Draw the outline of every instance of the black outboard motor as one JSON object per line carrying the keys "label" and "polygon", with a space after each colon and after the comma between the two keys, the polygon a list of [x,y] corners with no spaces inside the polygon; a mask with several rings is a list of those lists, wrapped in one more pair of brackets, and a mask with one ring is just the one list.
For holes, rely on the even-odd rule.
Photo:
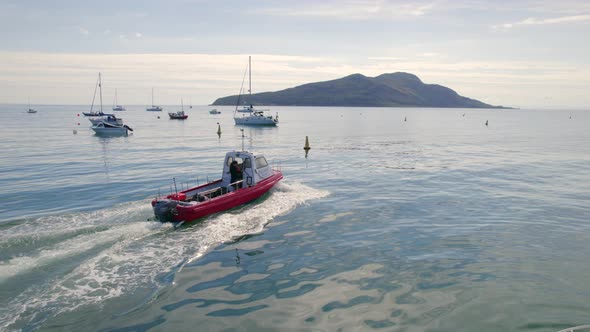
{"label": "black outboard motor", "polygon": [[163,199],[155,202],[155,205],[153,206],[154,212],[156,219],[162,222],[172,222],[174,221],[173,217],[176,211],[176,207],[179,202],[174,200]]}

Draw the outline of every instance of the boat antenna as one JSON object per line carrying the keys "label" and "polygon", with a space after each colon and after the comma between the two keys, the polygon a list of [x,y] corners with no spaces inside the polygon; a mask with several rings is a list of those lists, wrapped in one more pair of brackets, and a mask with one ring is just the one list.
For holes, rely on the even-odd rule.
{"label": "boat antenna", "polygon": [[244,129],[242,128],[239,130],[241,131],[242,145],[242,151],[246,151],[244,149],[244,140],[245,136],[244,133]]}
{"label": "boat antenna", "polygon": [[252,93],[251,84],[251,56],[249,56],[249,62],[248,66],[249,76],[249,91],[248,89],[249,93],[250,101],[251,103],[251,91]]}
{"label": "boat antenna", "polygon": [[100,94],[100,113],[104,113],[101,111],[103,111],[102,106],[103,102],[102,101],[102,96],[101,79],[101,74],[99,71],[99,81],[98,85]]}

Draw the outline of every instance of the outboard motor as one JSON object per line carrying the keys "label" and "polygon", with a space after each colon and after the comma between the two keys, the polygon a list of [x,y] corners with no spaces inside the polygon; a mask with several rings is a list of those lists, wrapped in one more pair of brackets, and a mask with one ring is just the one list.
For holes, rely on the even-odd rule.
{"label": "outboard motor", "polygon": [[179,202],[174,200],[164,199],[156,201],[153,205],[154,213],[157,220],[161,222],[172,222],[174,221],[173,217],[176,211],[176,207]]}

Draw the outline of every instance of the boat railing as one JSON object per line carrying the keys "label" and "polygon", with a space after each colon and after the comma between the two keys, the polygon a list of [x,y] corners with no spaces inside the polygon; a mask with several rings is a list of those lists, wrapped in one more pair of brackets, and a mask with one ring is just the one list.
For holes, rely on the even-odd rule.
{"label": "boat railing", "polygon": [[280,160],[273,160],[272,163],[272,170],[275,171],[282,171],[282,164]]}
{"label": "boat railing", "polygon": [[193,178],[192,177],[185,179],[184,182],[180,181],[176,182],[176,178],[172,178],[172,180],[168,186],[164,187],[160,187],[156,190],[158,191],[156,198],[163,198],[173,194],[177,194],[182,191],[188,190],[199,186],[205,184],[209,184],[213,182],[209,180],[209,176],[201,177],[197,176]]}
{"label": "boat railing", "polygon": [[230,183],[227,187],[227,189],[229,192],[231,187],[235,188],[236,190],[240,188],[243,188],[243,184],[244,180],[239,180],[232,183]]}

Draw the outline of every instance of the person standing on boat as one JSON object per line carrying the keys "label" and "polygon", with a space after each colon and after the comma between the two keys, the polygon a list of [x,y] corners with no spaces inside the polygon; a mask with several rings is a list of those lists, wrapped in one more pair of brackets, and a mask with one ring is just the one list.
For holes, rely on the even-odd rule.
{"label": "person standing on boat", "polygon": [[[230,183],[233,183],[237,181],[242,180],[243,176],[242,174],[242,170],[238,164],[239,163],[235,160],[231,162],[230,169],[231,178]],[[238,188],[238,183],[233,186],[235,190],[236,189]]]}

